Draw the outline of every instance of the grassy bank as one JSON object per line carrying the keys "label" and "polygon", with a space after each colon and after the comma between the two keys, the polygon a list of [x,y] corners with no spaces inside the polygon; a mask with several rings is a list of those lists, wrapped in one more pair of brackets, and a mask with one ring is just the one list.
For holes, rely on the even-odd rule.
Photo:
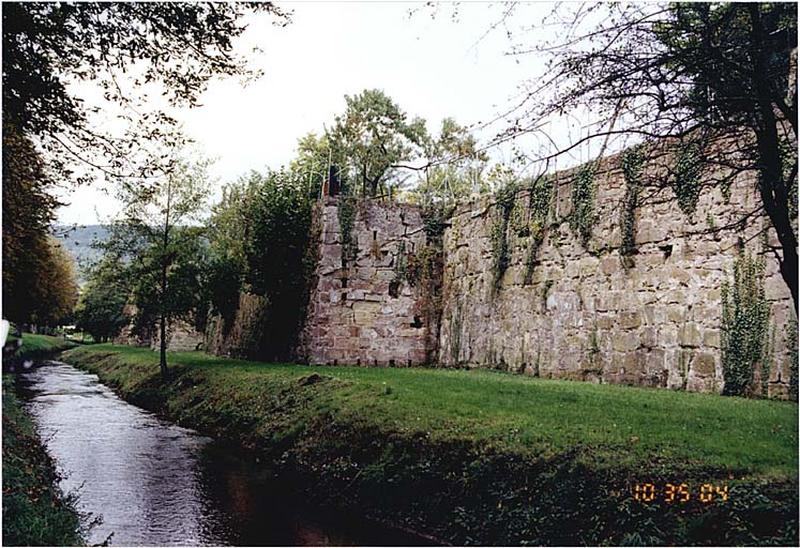
{"label": "grassy bank", "polygon": [[59,479],[53,463],[38,437],[31,420],[21,407],[14,393],[12,377],[4,375],[2,388],[3,452],[2,478],[3,482],[2,511],[3,516],[2,539],[4,545],[24,545],[47,546],[81,545],[80,521],[71,498],[63,496],[57,485]]}
{"label": "grassy bank", "polygon": [[[16,359],[33,359],[45,357],[76,346],[75,342],[66,339],[62,337],[24,333],[22,336],[22,345],[17,351],[13,358]],[[15,341],[18,337],[9,336],[9,341]]]}
{"label": "grassy bank", "polygon": [[[797,406],[793,403],[751,400],[626,387],[543,380],[490,372],[419,369],[381,369],[264,364],[219,358],[198,353],[173,353],[174,377],[165,385],[159,379],[156,352],[104,344],[70,350],[65,360],[93,371],[129,400],[212,435],[229,438],[284,465],[328,502],[360,508],[370,517],[392,521],[454,543],[517,544],[681,543],[696,544],[791,544],[797,541]],[[635,484],[687,484],[692,496],[688,502],[667,502],[661,494],[649,502],[633,500]],[[700,502],[698,489],[705,483],[728,487],[728,501]]]}

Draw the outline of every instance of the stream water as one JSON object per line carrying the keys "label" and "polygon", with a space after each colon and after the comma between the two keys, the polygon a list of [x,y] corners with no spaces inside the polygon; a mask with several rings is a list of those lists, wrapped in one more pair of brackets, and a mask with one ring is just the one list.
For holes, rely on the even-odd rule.
{"label": "stream water", "polygon": [[64,363],[49,361],[21,375],[19,388],[51,455],[65,477],[61,487],[66,492],[77,492],[79,509],[103,520],[89,531],[88,544],[102,543],[111,535],[110,545],[413,545],[421,543],[419,539],[353,516],[321,511],[299,501],[264,467],[220,444],[191,430],[174,425],[120,399],[95,376]]}

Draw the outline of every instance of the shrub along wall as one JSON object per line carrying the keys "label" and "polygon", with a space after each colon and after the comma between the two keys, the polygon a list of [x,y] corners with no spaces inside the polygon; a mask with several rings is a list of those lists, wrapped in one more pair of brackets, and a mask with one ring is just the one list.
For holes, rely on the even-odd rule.
{"label": "shrub along wall", "polygon": [[[759,200],[752,177],[742,174],[727,186],[703,184],[702,175],[669,165],[646,165],[637,150],[564,172],[515,185],[493,197],[480,197],[460,206],[450,218],[439,253],[443,279],[437,289],[415,279],[416,268],[431,251],[419,209],[367,201],[356,207],[348,242],[355,243],[355,257],[344,266],[338,201],[329,197],[321,212],[323,228],[319,261],[300,353],[313,363],[340,363],[399,366],[432,363],[447,366],[486,367],[522,372],[536,376],[667,387],[698,391],[723,391],[725,371],[736,370],[743,393],[785,396],[796,372],[794,313],[789,293],[779,273],[775,252],[780,250],[775,234],[764,218],[752,215],[744,225],[740,219],[757,208]],[[738,340],[723,337],[723,289],[743,286],[753,286],[748,294],[726,291],[729,329],[740,329],[751,321],[757,324],[760,339],[737,349]],[[748,280],[736,282],[734,264],[757,256],[761,266],[748,270]],[[440,307],[437,314],[424,313],[433,303]]]}

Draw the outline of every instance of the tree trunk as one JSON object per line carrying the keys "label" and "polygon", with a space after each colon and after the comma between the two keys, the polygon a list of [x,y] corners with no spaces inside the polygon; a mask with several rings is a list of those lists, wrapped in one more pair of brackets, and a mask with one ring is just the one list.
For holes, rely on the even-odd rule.
{"label": "tree trunk", "polygon": [[782,165],[777,147],[778,143],[776,132],[774,136],[768,130],[766,135],[757,136],[760,160],[759,190],[765,210],[775,230],[784,255],[780,258],[780,272],[792,296],[796,317],[798,313],[798,242],[791,223],[788,208],[788,196],[783,196],[782,185],[775,185],[776,177],[782,177],[781,169]]}
{"label": "tree trunk", "polygon": [[161,292],[160,315],[160,367],[162,378],[165,382],[168,378],[168,372],[166,355],[167,345],[166,333],[167,329],[167,318],[165,302],[167,289],[168,259],[166,255],[166,242],[168,234],[165,230],[165,252],[162,258],[160,288]]}
{"label": "tree trunk", "polygon": [[792,296],[796,317],[798,313],[798,242],[789,214],[788,185],[792,182],[784,180],[782,159],[780,155],[780,138],[768,80],[765,76],[767,72],[766,54],[764,47],[764,31],[759,4],[747,4],[751,20],[751,31],[753,71],[752,78],[757,97],[755,130],[758,152],[759,181],[758,185],[764,208],[774,227],[784,255],[780,258],[780,272]]}
{"label": "tree trunk", "polygon": [[162,378],[165,382],[168,378],[168,372],[166,356],[167,343],[166,338],[166,318],[162,313],[160,320],[160,369]]}
{"label": "tree trunk", "polygon": [[172,194],[171,196],[172,179],[170,174],[167,179],[167,198],[162,245],[161,269],[160,319],[160,367],[162,379],[165,383],[168,379],[168,371],[166,355],[167,345],[166,335],[167,327],[167,320],[166,305],[168,278],[168,270],[171,260],[168,253],[169,247],[170,222],[171,202]]}

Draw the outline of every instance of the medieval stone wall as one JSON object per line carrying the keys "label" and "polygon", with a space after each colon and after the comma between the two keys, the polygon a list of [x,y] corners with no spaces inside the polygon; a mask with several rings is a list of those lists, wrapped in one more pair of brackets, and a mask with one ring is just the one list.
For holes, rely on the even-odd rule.
{"label": "medieval stone wall", "polygon": [[320,251],[315,277],[317,286],[312,290],[299,353],[310,363],[397,366],[419,365],[426,362],[428,328],[423,320],[420,291],[403,278],[399,261],[405,260],[408,254],[413,254],[426,243],[419,209],[413,206],[364,201],[357,202],[352,236],[358,249],[356,259],[342,265],[342,236],[336,199],[328,197],[317,212],[321,218]]}
{"label": "medieval stone wall", "polygon": [[[174,320],[167,330],[167,350],[177,352],[186,352],[204,349],[204,334],[196,330],[195,327],[188,322],[183,320]],[[156,350],[160,349],[160,332],[155,328],[150,344],[151,349]]]}
{"label": "medieval stone wall", "polygon": [[[724,280],[731,280],[734,260],[741,246],[757,254],[767,245],[766,297],[771,303],[774,338],[770,393],[785,393],[789,370],[785,336],[797,337],[788,331],[788,319],[794,316],[789,292],[781,277],[773,251],[779,248],[773,229],[762,238],[763,218],[751,218],[744,226],[736,221],[758,208],[759,201],[752,178],[739,177],[732,183],[729,201],[724,198],[718,184],[701,190],[696,211],[689,217],[679,209],[672,189],[661,181],[659,173],[648,174],[655,184],[641,190],[642,199],[635,211],[635,252],[624,266],[619,250],[621,240],[620,217],[624,205],[625,183],[616,158],[608,158],[596,176],[595,221],[586,248],[571,230],[568,221],[572,208],[572,172],[562,173],[556,180],[555,202],[529,284],[524,279],[527,238],[519,238],[511,226],[507,233],[511,261],[496,290],[493,283],[491,234],[499,213],[486,197],[458,209],[445,236],[444,308],[439,349],[440,364],[508,369],[545,377],[678,388],[694,391],[721,391],[723,384],[721,361],[721,291]],[[528,196],[519,192],[515,206],[524,206]]]}
{"label": "medieval stone wall", "polygon": [[[157,351],[160,347],[160,334],[157,323],[148,330],[143,330],[134,323],[134,317],[137,311],[136,306],[128,303],[123,309],[123,313],[130,319],[130,323],[122,329],[118,335],[112,339],[115,344],[123,344],[133,346],[148,347]],[[200,350],[204,348],[204,334],[198,331],[189,322],[182,320],[173,320],[167,329],[167,351],[180,351],[178,352]]]}
{"label": "medieval stone wall", "polygon": [[[759,201],[753,180],[744,175],[733,181],[727,200],[716,183],[702,189],[695,213],[686,216],[678,207],[673,190],[659,179],[658,167],[646,176],[657,184],[643,188],[635,216],[635,253],[623,259],[619,252],[625,185],[617,157],[605,158],[594,179],[596,217],[586,246],[571,230],[568,221],[572,208],[573,171],[558,174],[546,230],[528,281],[525,275],[530,234],[517,233],[512,224],[506,231],[509,263],[501,279],[496,282],[492,243],[500,208],[490,197],[477,198],[457,209],[445,231],[440,326],[430,325],[424,309],[431,303],[421,287],[398,275],[398,262],[405,253],[406,265],[426,244],[420,210],[411,206],[364,201],[359,204],[353,234],[358,246],[358,259],[343,268],[336,198],[327,198],[321,207],[320,257],[299,351],[310,363],[407,366],[428,363],[446,366],[498,368],[545,377],[678,388],[694,391],[721,391],[723,384],[721,365],[721,297],[723,282],[731,279],[734,260],[742,247],[767,259],[766,296],[771,306],[773,364],[770,375],[770,393],[785,394],[789,373],[786,337],[796,337],[787,327],[794,316],[790,295],[778,271],[779,246],[772,229],[762,238],[764,219],[756,216],[741,224],[742,217],[758,208]],[[527,191],[518,191],[515,206],[524,214],[529,198]]]}
{"label": "medieval stone wall", "polygon": [[217,314],[210,317],[206,328],[205,343],[208,352],[216,355],[241,358],[256,356],[261,338],[261,331],[263,327],[265,316],[268,312],[268,301],[266,297],[244,292],[239,294],[239,301],[236,309],[229,319]]}

